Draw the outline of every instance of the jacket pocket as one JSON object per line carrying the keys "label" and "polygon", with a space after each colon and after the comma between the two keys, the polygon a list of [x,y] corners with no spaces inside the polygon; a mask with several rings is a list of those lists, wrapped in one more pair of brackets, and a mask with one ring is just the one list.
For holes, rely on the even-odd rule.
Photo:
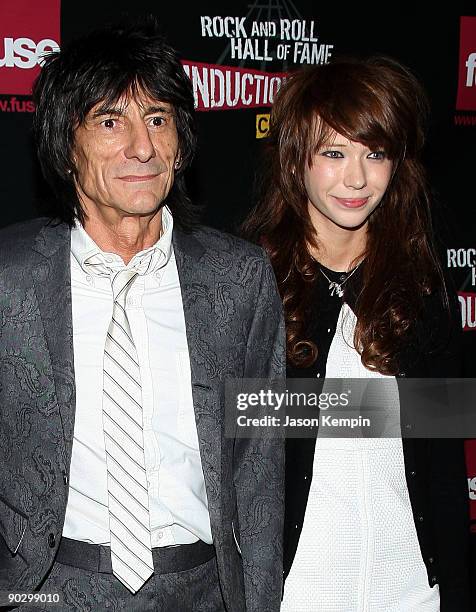
{"label": "jacket pocket", "polygon": [[0,497],[0,534],[3,538],[8,548],[12,554],[16,554],[22,542],[26,529],[28,521],[27,516],[22,512],[13,507],[10,503]]}
{"label": "jacket pocket", "polygon": [[233,520],[231,523],[232,532],[234,541],[238,552],[241,557],[242,553],[240,545],[240,534],[235,531],[235,527],[234,522]]}

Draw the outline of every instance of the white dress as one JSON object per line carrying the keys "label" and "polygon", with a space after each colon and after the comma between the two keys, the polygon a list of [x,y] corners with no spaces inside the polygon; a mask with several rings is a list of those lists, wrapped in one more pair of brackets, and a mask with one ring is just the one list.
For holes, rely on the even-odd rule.
{"label": "white dress", "polygon": [[[439,585],[430,588],[419,545],[405,477],[401,437],[373,438],[328,438],[317,436],[312,480],[303,526],[295,559],[285,585],[282,612],[439,612]],[[353,346],[356,316],[344,302],[340,312],[335,335],[330,348],[326,369],[326,378],[375,378],[383,375],[368,370],[361,364],[360,357]],[[394,377],[384,377],[396,383],[386,400],[395,414],[399,415],[398,387]]]}

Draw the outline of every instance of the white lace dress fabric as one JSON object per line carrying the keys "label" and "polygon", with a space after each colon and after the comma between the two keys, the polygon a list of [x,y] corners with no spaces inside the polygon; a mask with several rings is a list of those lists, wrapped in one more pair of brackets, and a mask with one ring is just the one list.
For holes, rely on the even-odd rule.
{"label": "white lace dress fabric", "polygon": [[[439,586],[430,587],[419,546],[406,482],[401,438],[327,438],[317,436],[313,475],[303,527],[293,565],[286,581],[282,612],[439,612]],[[357,318],[345,303],[341,309],[335,335],[330,348],[326,369],[326,378],[375,378],[383,375],[368,370],[361,364],[359,355],[353,347],[353,335]],[[398,388],[394,377],[383,377],[395,384],[386,385],[388,409],[399,418]]]}

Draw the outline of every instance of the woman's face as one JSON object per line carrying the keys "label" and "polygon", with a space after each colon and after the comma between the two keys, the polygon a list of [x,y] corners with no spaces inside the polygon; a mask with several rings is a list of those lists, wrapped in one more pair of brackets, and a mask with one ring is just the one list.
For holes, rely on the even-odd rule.
{"label": "woman's face", "polygon": [[350,140],[335,131],[329,140],[328,144],[323,146],[315,153],[310,167],[305,166],[304,181],[308,197],[309,214],[314,225],[317,229],[323,224],[332,224],[344,229],[354,230],[364,225],[373,211],[377,207],[385,193],[391,177],[393,164],[380,149],[372,150],[360,143]]}

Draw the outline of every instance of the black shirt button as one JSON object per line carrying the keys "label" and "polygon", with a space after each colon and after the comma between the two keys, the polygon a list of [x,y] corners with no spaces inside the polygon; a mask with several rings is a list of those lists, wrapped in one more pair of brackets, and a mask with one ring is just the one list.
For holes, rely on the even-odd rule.
{"label": "black shirt button", "polygon": [[410,424],[406,424],[405,427],[406,430],[410,431],[412,429],[412,425]]}
{"label": "black shirt button", "polygon": [[63,481],[66,486],[68,483],[68,476],[66,472],[64,470],[63,473]]}
{"label": "black shirt button", "polygon": [[55,535],[52,533],[51,532],[48,536],[48,546],[49,544],[50,548],[54,548],[55,546],[56,541],[55,540]]}
{"label": "black shirt button", "polygon": [[424,519],[423,515],[419,515],[418,517],[418,521],[421,522],[425,521],[424,520]]}
{"label": "black shirt button", "polygon": [[432,576],[430,579],[431,584],[436,584],[437,582],[437,576]]}
{"label": "black shirt button", "polygon": [[411,471],[410,474],[413,478],[414,477],[416,476],[416,471]]}
{"label": "black shirt button", "polygon": [[400,372],[399,374],[398,372],[398,377],[405,377],[406,375],[406,373],[404,372]]}
{"label": "black shirt button", "polygon": [[428,561],[430,564],[434,563],[434,558],[432,557],[430,557],[429,556]]}

